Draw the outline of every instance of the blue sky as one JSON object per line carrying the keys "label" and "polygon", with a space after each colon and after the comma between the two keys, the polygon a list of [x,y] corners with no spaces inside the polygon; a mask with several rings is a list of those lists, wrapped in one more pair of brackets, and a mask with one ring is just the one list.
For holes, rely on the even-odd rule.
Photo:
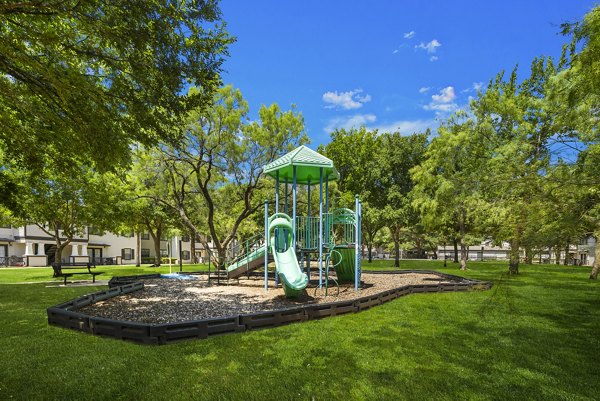
{"label": "blue sky", "polygon": [[260,1],[224,0],[221,6],[229,32],[237,38],[224,65],[223,81],[240,89],[250,105],[251,118],[255,118],[260,105],[277,102],[285,111],[293,104],[304,115],[306,129],[313,147],[329,141],[329,133],[336,127],[365,126],[382,130],[400,130],[404,135],[429,127],[436,129],[438,120],[459,107],[465,107],[480,85],[484,85],[501,70],[511,70],[517,63],[522,75],[527,75],[532,58],[541,55],[559,57],[562,44],[568,40],[559,34],[561,22],[580,20],[594,5],[595,1],[416,1]]}

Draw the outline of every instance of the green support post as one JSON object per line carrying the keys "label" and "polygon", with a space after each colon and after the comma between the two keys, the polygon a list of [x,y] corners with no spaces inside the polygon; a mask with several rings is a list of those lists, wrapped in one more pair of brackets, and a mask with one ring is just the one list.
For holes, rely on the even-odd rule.
{"label": "green support post", "polygon": [[266,292],[268,289],[268,241],[269,237],[268,228],[268,200],[265,200],[264,205],[264,215],[265,233],[264,248],[265,246],[264,259],[264,288]]}
{"label": "green support post", "polygon": [[323,252],[323,168],[320,168],[320,174],[319,197],[319,250],[318,248],[319,254],[319,287],[322,287],[323,277],[322,267],[323,261],[322,259],[323,255],[322,250]]}
{"label": "green support post", "polygon": [[[311,205],[311,183],[309,178],[308,182],[307,191],[308,200],[306,226],[307,233],[306,234],[306,248],[310,250],[311,244],[311,209],[310,211]],[[307,252],[307,275],[310,281],[310,252]]]}

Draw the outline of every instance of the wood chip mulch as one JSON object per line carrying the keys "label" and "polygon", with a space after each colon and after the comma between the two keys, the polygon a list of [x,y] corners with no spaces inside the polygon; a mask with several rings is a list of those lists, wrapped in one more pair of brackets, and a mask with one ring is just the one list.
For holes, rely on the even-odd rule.
{"label": "wood chip mulch", "polygon": [[80,310],[85,314],[118,320],[148,323],[167,323],[212,318],[236,316],[242,314],[296,307],[307,304],[312,304],[351,300],[407,285],[436,284],[450,281],[433,273],[373,274],[362,272],[362,289],[356,293],[352,284],[341,284],[338,296],[333,288],[326,297],[322,290],[316,290],[312,283],[298,299],[286,299],[282,288],[274,289],[274,282],[270,279],[268,292],[264,292],[264,281],[256,278],[232,280],[230,285],[208,286],[207,276],[198,275],[196,279],[189,280],[169,279],[151,279],[143,280],[145,289],[86,306]]}

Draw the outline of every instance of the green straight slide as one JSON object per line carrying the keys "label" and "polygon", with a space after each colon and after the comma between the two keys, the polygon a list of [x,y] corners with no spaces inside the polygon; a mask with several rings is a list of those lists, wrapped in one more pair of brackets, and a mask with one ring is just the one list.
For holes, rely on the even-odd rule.
{"label": "green straight slide", "polygon": [[228,278],[235,278],[240,276],[247,272],[254,270],[260,267],[264,266],[264,258],[265,250],[264,245],[250,252],[243,258],[233,263],[226,268]]}
{"label": "green straight slide", "polygon": [[[281,213],[277,213],[269,218],[269,230],[271,250],[275,263],[276,271],[280,278],[287,298],[296,298],[306,287],[308,283],[308,278],[306,274],[302,272],[299,266],[292,241],[293,240],[292,233],[293,228],[291,219],[287,214]],[[276,228],[287,229],[287,246],[283,248],[280,244],[276,244],[276,240],[275,236],[271,234]],[[279,239],[285,239],[282,235]]]}

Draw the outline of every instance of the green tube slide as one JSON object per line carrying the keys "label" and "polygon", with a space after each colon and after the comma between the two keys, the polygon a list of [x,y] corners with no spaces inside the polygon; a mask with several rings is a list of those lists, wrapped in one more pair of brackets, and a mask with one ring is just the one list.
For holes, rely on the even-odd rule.
{"label": "green tube slide", "polygon": [[350,247],[344,246],[337,246],[334,248],[336,252],[332,252],[332,260],[335,266],[335,269],[338,280],[341,283],[353,283],[355,279],[355,255],[356,255],[354,246]]}
{"label": "green tube slide", "polygon": [[[292,242],[293,238],[292,233],[293,228],[291,218],[287,215],[283,213],[277,213],[269,218],[269,231],[271,250],[275,263],[277,273],[282,283],[286,297],[291,298],[297,297],[306,287],[308,283],[308,278],[306,274],[301,271],[298,262]],[[287,247],[277,243],[275,236],[271,234],[277,228],[287,229]],[[285,239],[282,235],[280,240]]]}

